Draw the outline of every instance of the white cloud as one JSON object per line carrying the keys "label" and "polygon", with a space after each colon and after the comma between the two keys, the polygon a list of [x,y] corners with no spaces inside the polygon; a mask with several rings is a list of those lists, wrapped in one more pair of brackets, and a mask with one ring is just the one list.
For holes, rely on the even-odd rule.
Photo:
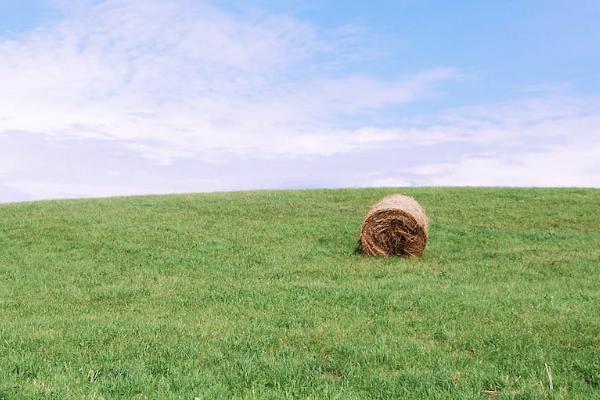
{"label": "white cloud", "polygon": [[40,132],[57,137],[109,138],[125,141],[146,141],[132,146],[150,157],[198,157],[206,159],[222,158],[228,154],[260,154],[265,157],[328,154],[343,151],[362,139],[363,134],[347,130],[341,135],[330,134],[332,118],[411,101],[427,95],[436,83],[455,78],[457,73],[446,67],[421,72],[407,78],[386,82],[367,76],[332,77],[319,68],[336,57],[335,49],[321,39],[314,26],[283,16],[264,16],[256,20],[246,20],[223,12],[212,6],[186,0],[133,2],[121,0],[98,2],[62,2],[65,19],[16,39],[0,41],[0,77],[0,130]]}
{"label": "white cloud", "polygon": [[534,152],[522,154],[507,154],[469,157],[450,163],[425,165],[413,168],[411,172],[421,176],[420,183],[428,185],[475,186],[526,186],[549,187],[565,186],[582,187],[600,187],[600,143],[595,143],[590,146],[569,146],[543,152]]}

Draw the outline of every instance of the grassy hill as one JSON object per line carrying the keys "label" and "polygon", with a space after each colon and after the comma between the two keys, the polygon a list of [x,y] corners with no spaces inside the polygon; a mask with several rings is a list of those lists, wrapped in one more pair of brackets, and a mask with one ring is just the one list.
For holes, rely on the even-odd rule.
{"label": "grassy hill", "polygon": [[402,189],[424,205],[431,219],[430,244],[422,260],[373,259],[354,254],[361,222],[372,202],[397,190],[353,190],[237,193],[40,202],[0,206],[0,399],[134,399],[299,398],[372,399],[600,398],[600,190]]}

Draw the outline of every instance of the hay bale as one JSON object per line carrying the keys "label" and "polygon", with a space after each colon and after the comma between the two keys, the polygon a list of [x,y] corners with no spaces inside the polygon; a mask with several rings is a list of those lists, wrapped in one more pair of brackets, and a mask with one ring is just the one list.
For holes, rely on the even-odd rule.
{"label": "hay bale", "polygon": [[423,209],[417,201],[410,197],[402,195],[393,195],[384,198],[371,208],[362,226],[359,244],[360,249],[364,254],[372,256],[390,256],[421,257],[425,249],[428,239],[428,219]]}

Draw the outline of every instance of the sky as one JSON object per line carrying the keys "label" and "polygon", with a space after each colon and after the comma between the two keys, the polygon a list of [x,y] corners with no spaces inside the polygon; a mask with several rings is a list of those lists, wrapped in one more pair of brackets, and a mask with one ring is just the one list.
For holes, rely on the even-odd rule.
{"label": "sky", "polygon": [[242,190],[358,187],[453,186],[600,187],[600,23],[599,1],[528,1],[508,2],[384,0],[366,2],[334,0],[212,0],[0,0],[0,202],[124,195]]}

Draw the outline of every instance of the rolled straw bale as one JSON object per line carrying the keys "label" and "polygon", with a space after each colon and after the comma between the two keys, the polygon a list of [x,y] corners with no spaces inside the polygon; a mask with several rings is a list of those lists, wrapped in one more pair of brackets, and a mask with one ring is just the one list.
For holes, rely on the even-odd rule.
{"label": "rolled straw bale", "polygon": [[425,249],[428,239],[428,219],[421,205],[411,197],[397,194],[385,197],[371,208],[362,226],[359,244],[360,249],[364,254],[372,256],[392,256],[421,257]]}

